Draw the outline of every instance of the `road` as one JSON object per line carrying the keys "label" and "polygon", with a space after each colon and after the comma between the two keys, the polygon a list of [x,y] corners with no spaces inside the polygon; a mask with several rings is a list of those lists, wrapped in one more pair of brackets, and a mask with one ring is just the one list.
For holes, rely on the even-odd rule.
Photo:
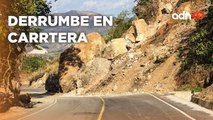
{"label": "road", "polygon": [[187,108],[187,106],[174,103],[165,100],[162,96],[158,96],[150,94],[142,94],[138,95],[132,95],[112,97],[60,97],[51,105],[37,112],[28,115],[18,120],[212,120],[213,118],[207,114],[202,112],[192,110],[191,108]]}

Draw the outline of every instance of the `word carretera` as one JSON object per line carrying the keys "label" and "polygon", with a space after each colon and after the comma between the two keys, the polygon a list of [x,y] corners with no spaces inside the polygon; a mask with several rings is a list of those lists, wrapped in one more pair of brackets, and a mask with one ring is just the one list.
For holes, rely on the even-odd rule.
{"label": "word carretera", "polygon": [[[96,27],[103,26],[113,26],[113,16],[17,16],[9,16],[8,19],[8,26],[12,28],[17,26],[22,27],[35,27],[33,28],[40,27],[62,27],[66,26],[71,27],[79,27],[98,26]],[[47,32],[49,33],[42,32],[36,33],[38,32],[18,32],[14,31],[10,33],[9,32],[8,39],[10,43],[61,43],[65,44],[66,43],[79,43],[81,42],[88,43],[87,35],[83,32],[77,33],[79,34],[72,32]],[[93,22],[90,22],[92,18]]]}

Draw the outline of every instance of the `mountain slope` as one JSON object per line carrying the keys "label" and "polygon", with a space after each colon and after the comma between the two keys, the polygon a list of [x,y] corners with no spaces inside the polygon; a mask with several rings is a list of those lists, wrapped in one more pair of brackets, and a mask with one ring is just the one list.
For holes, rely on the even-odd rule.
{"label": "mountain slope", "polygon": [[[61,27],[47,27],[41,28],[46,32],[77,32],[75,33],[82,32],[89,33],[94,32],[98,32],[102,34],[103,35],[105,35],[106,34],[108,29],[111,27],[107,26],[109,27],[96,27],[92,26],[86,27],[70,27],[65,26]],[[59,16],[65,16],[63,17],[68,16],[90,16],[91,20],[90,18],[89,22],[92,23],[94,22],[93,16],[104,16],[101,14],[90,11],[79,11],[71,10],[71,11],[64,13],[55,13],[52,15]],[[92,25],[91,23],[90,25]]]}
{"label": "mountain slope", "polygon": [[[97,32],[103,35],[106,35],[107,31],[110,27],[109,26],[105,27],[96,27],[92,26],[86,27],[70,27],[64,26],[62,27],[42,27],[43,31],[46,32],[76,32],[74,33],[84,32],[86,33]],[[56,43],[52,43],[50,44],[41,44],[40,46],[47,50],[48,52],[49,53],[45,55],[54,55],[58,54],[62,52],[70,46],[70,44],[62,44]],[[52,15],[61,16],[89,16],[92,18],[88,21],[91,23],[95,22],[92,16],[102,16],[102,14],[96,13],[92,11],[79,11],[71,10],[71,11],[63,13],[55,13]]]}

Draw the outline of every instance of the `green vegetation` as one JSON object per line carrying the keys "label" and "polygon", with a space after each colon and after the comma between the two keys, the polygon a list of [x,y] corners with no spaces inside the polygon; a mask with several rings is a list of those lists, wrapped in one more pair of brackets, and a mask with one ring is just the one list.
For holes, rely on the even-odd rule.
{"label": "green vegetation", "polygon": [[41,57],[26,57],[23,62],[22,66],[22,70],[25,72],[30,73],[34,72],[40,68],[44,66],[48,63],[48,60],[45,59]]}
{"label": "green vegetation", "polygon": [[[186,49],[187,49],[188,52],[182,66],[184,70],[188,69],[193,65],[195,64],[205,66],[212,66],[213,62],[213,6],[212,6],[208,8],[208,13],[204,19],[204,20],[198,22],[197,27],[197,29],[195,33],[194,32],[191,38],[190,38]],[[181,49],[180,53],[183,53]]]}
{"label": "green vegetation", "polygon": [[197,86],[195,87],[189,84],[185,84],[181,86],[176,90],[179,91],[189,91],[189,90],[193,92],[201,92],[202,90],[203,89],[199,86]]}
{"label": "green vegetation", "polygon": [[[10,0],[12,9],[11,10],[14,15],[19,16],[42,16],[49,15],[51,6],[49,5],[52,3],[49,3],[45,0]],[[48,62],[46,59],[38,57],[27,57],[23,59],[22,63],[22,71],[29,73],[36,71],[38,69],[43,66]],[[12,31],[16,31],[17,33],[22,32],[28,33],[29,32],[40,32],[41,30],[41,29],[28,26],[24,27],[17,26],[13,28],[12,27]],[[21,43],[16,45],[21,49],[20,55],[25,49],[26,43]],[[35,45],[37,44],[32,43],[31,46],[37,49],[40,49]],[[21,59],[23,58],[15,58],[17,59]],[[15,45],[14,47],[16,47]]]}
{"label": "green vegetation", "polygon": [[[210,83],[207,85],[205,85],[205,81],[203,80],[207,79],[209,74],[211,74],[213,67],[213,6],[210,6],[206,11],[207,13],[204,19],[200,21],[197,21],[196,30],[189,36],[188,40],[185,45],[182,46],[179,50],[178,55],[182,60],[182,64],[181,69],[177,76],[177,84],[182,87],[178,88],[184,90],[188,88],[193,91],[201,91],[200,87],[201,88],[205,88],[212,84]],[[192,84],[192,83],[196,83],[197,84]]]}
{"label": "green vegetation", "polygon": [[158,13],[158,7],[159,9],[158,2],[157,0],[135,0],[136,4],[136,5],[133,9],[133,11],[136,15],[138,18],[143,18],[148,24],[151,21],[155,20],[156,17]]}
{"label": "green vegetation", "polygon": [[180,21],[182,25],[187,25],[189,22],[189,20],[182,20]]}
{"label": "green vegetation", "polygon": [[[31,75],[30,76],[26,76],[25,78],[27,81],[31,81],[35,79],[36,78],[38,78],[36,77],[44,74],[47,74],[48,76],[52,74],[52,75],[56,74],[57,76],[59,64],[59,59],[57,58],[52,59],[54,60],[49,61],[45,64],[41,65],[41,67],[40,67],[36,70],[34,72],[30,72]],[[23,70],[22,74],[29,74],[29,71],[28,73],[24,71]],[[45,58],[44,61],[46,61]]]}
{"label": "green vegetation", "polygon": [[46,0],[1,0],[0,9],[0,14],[1,12],[0,19],[0,47],[3,48],[0,53],[1,62],[0,67],[0,85],[3,86],[5,93],[4,93],[6,97],[5,101],[10,101],[10,105],[23,106],[28,107],[24,105],[26,103],[22,103],[19,98],[20,92],[20,88],[21,84],[19,78],[20,80],[20,70],[22,62],[23,54],[23,53],[26,49],[25,48],[26,44],[24,43],[14,44],[10,44],[7,39],[7,37],[8,33],[13,32],[15,32],[14,31],[18,33],[23,32],[28,33],[31,31],[35,31],[35,28],[29,27],[23,27],[17,26],[8,28],[7,23],[8,23],[7,19],[9,15],[24,16],[34,16],[45,15],[49,14],[50,10],[50,7]]}
{"label": "green vegetation", "polygon": [[126,10],[125,10],[121,12],[117,17],[115,21],[115,23],[116,25],[112,28],[108,30],[108,33],[106,38],[106,42],[108,42],[115,38],[119,38],[122,37],[123,33],[127,31],[130,27],[132,22],[132,20],[128,18],[129,14],[130,13]]}
{"label": "green vegetation", "polygon": [[46,0],[13,0],[13,4],[12,5],[14,10],[12,10],[16,13],[17,17],[19,15],[37,15],[35,16],[44,15],[48,15],[50,12],[50,3],[47,3]]}
{"label": "green vegetation", "polygon": [[[51,6],[50,5],[51,3],[46,0],[10,0],[12,4],[11,5],[12,9],[11,12],[13,15],[20,16],[45,16],[49,15]],[[12,28],[11,31],[16,31],[16,33],[25,32],[25,33],[32,32],[37,32],[37,33],[41,31],[41,30],[42,29],[29,26],[23,26],[25,27],[17,26],[16,26]],[[22,43],[18,46],[21,48],[22,52],[26,49],[25,48],[26,43]],[[34,43],[33,43],[29,45],[36,48],[36,44]]]}

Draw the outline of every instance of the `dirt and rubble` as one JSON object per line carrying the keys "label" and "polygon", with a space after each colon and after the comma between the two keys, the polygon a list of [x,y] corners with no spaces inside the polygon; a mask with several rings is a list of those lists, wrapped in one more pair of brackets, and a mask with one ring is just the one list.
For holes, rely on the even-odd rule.
{"label": "dirt and rubble", "polygon": [[[64,75],[60,75],[59,77],[62,89],[66,92],[77,90],[80,94],[100,92],[101,93],[111,93],[134,92],[167,92],[176,90],[177,87],[175,78],[180,69],[181,61],[178,60],[178,50],[183,40],[189,36],[195,29],[195,21],[193,20],[186,25],[174,20],[166,14],[159,13],[156,22],[148,24],[142,19],[137,19],[133,20],[132,25],[128,31],[120,38],[114,39],[105,45],[97,33],[90,33],[90,36],[95,36],[89,40],[89,44],[83,46],[89,46],[79,48],[79,53],[75,54],[75,50],[68,53],[66,51],[61,54],[61,63]],[[175,11],[188,10],[189,12],[193,11],[191,2],[187,2],[177,8],[172,4],[167,4],[159,8],[164,8],[171,10],[172,5]],[[83,54],[78,54],[82,51],[90,51],[92,50],[87,48],[96,48],[92,51],[101,50],[97,55],[90,52],[92,56],[86,62],[84,59],[89,55]],[[70,56],[69,55],[73,55],[68,64],[64,59]],[[75,44],[68,49],[77,48]],[[76,65],[74,64],[79,61],[81,65]],[[73,59],[75,58],[82,58],[83,60]],[[102,44],[92,44],[96,42]],[[68,78],[63,78],[68,75]],[[97,67],[91,67],[91,65]],[[109,63],[111,64],[109,68]]]}

